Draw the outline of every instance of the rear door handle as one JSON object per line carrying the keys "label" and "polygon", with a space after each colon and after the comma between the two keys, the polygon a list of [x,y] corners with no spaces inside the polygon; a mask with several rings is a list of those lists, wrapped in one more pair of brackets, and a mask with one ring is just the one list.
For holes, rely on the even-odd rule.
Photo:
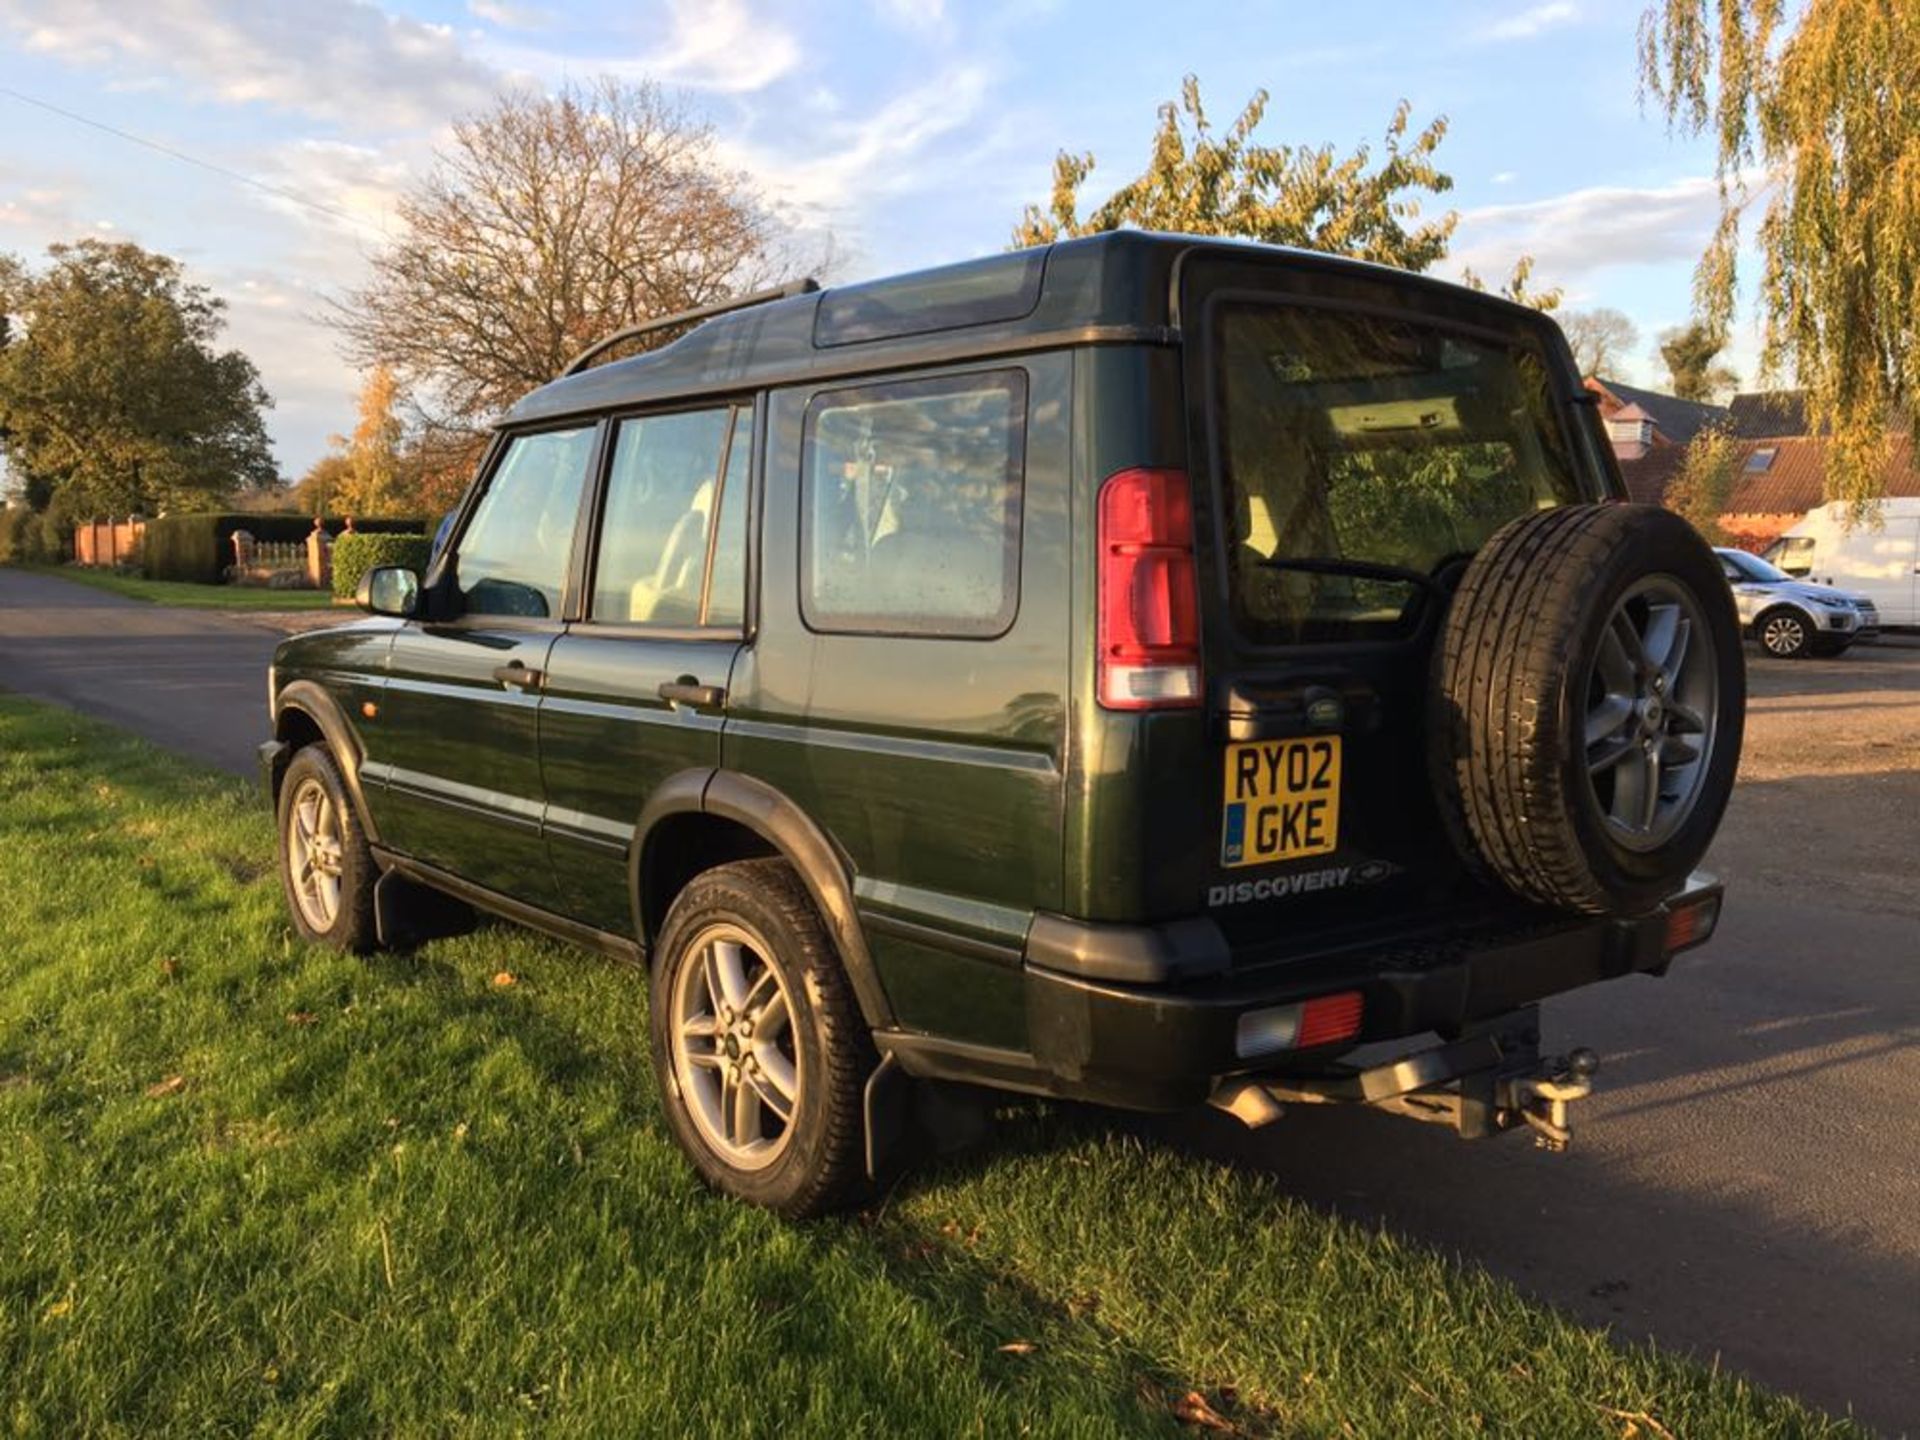
{"label": "rear door handle", "polygon": [[657,692],[659,698],[672,704],[683,704],[705,708],[716,708],[723,705],[727,694],[725,687],[698,683],[695,677],[689,675],[680,677],[677,681],[660,683]]}
{"label": "rear door handle", "polygon": [[492,674],[495,680],[505,686],[532,690],[538,688],[544,678],[541,670],[529,667],[519,660],[493,668]]}

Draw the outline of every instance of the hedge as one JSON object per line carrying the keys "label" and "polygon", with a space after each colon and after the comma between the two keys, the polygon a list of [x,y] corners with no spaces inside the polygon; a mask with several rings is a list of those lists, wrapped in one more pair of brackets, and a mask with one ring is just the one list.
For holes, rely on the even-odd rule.
{"label": "hedge", "polygon": [[[142,549],[144,570],[149,578],[215,584],[222,582],[226,568],[233,563],[232,534],[243,529],[262,542],[286,543],[304,540],[314,527],[312,517],[293,514],[181,514],[148,520]],[[420,532],[427,523],[420,518],[355,520],[355,532],[383,534]],[[336,517],[322,519],[328,532],[338,535],[345,523]]]}
{"label": "hedge", "polygon": [[423,575],[431,559],[431,538],[424,534],[386,534],[364,533],[357,528],[354,532],[341,535],[335,542],[332,554],[332,585],[335,596],[353,599],[361,578],[368,570],[381,566],[402,566]]}

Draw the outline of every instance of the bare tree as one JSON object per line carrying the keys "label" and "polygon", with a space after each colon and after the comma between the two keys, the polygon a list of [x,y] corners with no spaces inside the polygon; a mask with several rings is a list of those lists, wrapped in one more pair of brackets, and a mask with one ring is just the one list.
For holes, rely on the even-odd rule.
{"label": "bare tree", "polygon": [[332,317],[351,358],[363,366],[386,365],[435,425],[471,429],[556,374],[577,351],[624,325],[718,300],[773,280],[782,268],[779,230],[746,180],[717,166],[711,132],[653,86],[604,79],[547,96],[504,94],[490,110],[458,122],[432,173],[400,202],[405,237],[373,257],[370,281],[335,304]]}
{"label": "bare tree", "polygon": [[1623,361],[1639,342],[1640,336],[1637,326],[1623,311],[1609,307],[1600,307],[1590,310],[1564,312],[1558,320],[1572,348],[1582,376],[1603,376]]}

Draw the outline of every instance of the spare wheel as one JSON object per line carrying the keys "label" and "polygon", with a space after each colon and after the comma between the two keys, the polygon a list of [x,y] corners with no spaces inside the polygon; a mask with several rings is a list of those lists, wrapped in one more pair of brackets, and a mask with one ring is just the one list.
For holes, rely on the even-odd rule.
{"label": "spare wheel", "polygon": [[1745,707],[1745,676],[1738,619],[1717,558],[1684,519],[1654,506],[1573,505],[1530,514],[1497,531],[1466,568],[1437,645],[1429,722],[1432,767],[1441,809],[1454,842],[1475,869],[1528,899],[1590,914],[1645,912],[1678,887],[1703,857],[1722,817],[1738,766]]}

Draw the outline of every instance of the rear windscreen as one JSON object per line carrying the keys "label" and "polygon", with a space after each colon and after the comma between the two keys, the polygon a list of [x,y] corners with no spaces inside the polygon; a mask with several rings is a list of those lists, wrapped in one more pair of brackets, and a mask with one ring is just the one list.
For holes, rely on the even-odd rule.
{"label": "rear windscreen", "polygon": [[1504,524],[1522,513],[1582,499],[1574,461],[1551,391],[1547,359],[1529,337],[1495,338],[1395,316],[1251,300],[1219,302],[1214,310],[1211,351],[1228,574],[1234,615],[1243,633],[1260,644],[1389,637],[1407,630],[1427,589],[1415,576],[1441,578]]}

